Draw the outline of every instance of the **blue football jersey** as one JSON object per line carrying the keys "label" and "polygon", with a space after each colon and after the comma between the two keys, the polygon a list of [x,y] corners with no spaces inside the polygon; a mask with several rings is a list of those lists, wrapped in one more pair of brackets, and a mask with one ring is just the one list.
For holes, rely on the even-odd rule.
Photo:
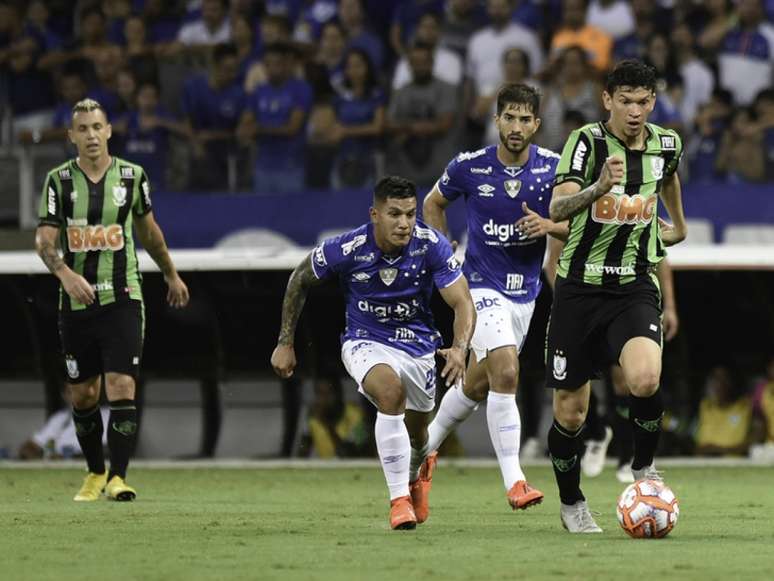
{"label": "blue football jersey", "polygon": [[441,336],[435,327],[430,307],[433,284],[442,289],[456,282],[462,275],[461,266],[454,256],[451,245],[442,234],[418,221],[410,241],[401,254],[394,257],[386,256],[375,243],[372,224],[367,224],[345,234],[326,240],[311,253],[312,267],[318,280],[336,274],[346,297],[346,327],[341,341],[364,339],[382,343],[404,351],[413,356],[421,356],[435,351],[441,345]]}
{"label": "blue football jersey", "polygon": [[471,288],[486,288],[496,290],[516,302],[530,302],[536,298],[541,288],[540,277],[546,244],[545,237],[530,239],[518,232],[514,223],[523,216],[522,202],[526,202],[529,208],[544,217],[548,217],[554,176],[560,156],[552,151],[533,145],[529,146],[529,159],[525,165],[509,167],[502,164],[497,157],[497,146],[493,145],[473,152],[461,153],[449,163],[437,185],[442,195],[451,202],[462,195],[466,199],[468,242],[463,269]]}

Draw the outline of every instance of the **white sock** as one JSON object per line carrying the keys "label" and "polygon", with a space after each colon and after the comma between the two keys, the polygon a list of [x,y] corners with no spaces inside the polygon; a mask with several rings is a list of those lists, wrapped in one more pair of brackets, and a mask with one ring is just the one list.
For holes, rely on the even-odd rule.
{"label": "white sock", "polygon": [[428,427],[428,450],[433,451],[438,449],[450,432],[467,419],[479,404],[466,396],[460,387],[451,387],[445,394],[434,418]]}
{"label": "white sock", "polygon": [[487,422],[491,439],[500,467],[506,491],[512,487],[518,480],[525,480],[525,476],[520,465],[519,458],[521,427],[520,417],[516,403],[515,395],[497,393],[490,390],[487,399]]}
{"label": "white sock", "polygon": [[378,452],[389,491],[391,500],[400,497],[409,495],[409,466],[411,451],[409,436],[404,420],[404,414],[390,415],[377,412],[375,427],[375,437]]}
{"label": "white sock", "polygon": [[412,447],[411,450],[411,454],[409,474],[409,483],[415,482],[419,478],[419,474],[422,464],[427,456],[432,451],[429,447],[427,440],[424,446],[418,450]]}

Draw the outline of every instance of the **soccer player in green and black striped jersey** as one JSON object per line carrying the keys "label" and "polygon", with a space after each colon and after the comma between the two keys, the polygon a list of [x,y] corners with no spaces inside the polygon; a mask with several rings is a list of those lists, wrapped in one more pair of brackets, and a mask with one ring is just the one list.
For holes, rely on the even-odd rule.
{"label": "soccer player in green and black striped jersey", "polygon": [[[86,99],[75,104],[68,136],[78,150],[78,157],[53,169],[46,178],[41,201],[35,242],[38,254],[49,269],[61,282],[59,305],[59,329],[66,366],[67,380],[71,389],[76,433],[90,471],[74,501],[96,501],[104,490],[109,498],[120,501],[133,500],[137,492],[125,482],[127,466],[137,438],[137,414],[134,402],[144,331],[144,315],[140,276],[132,231],[133,223],[143,246],[160,268],[168,285],[168,303],[174,307],[184,307],[188,301],[188,289],[177,273],[168,252],[162,232],[153,218],[148,180],[142,167],[109,155],[108,148],[111,128],[104,109],[97,101]],[[111,462],[110,471],[106,472],[102,446],[103,425],[99,409],[101,378],[104,373],[106,394],[111,408],[107,439]],[[64,257],[57,253],[57,238]]]}
{"label": "soccer player in green and black striped jersey", "polygon": [[[553,304],[546,342],[546,386],[554,389],[554,421],[547,441],[561,497],[561,520],[566,529],[574,533],[602,532],[592,517],[580,488],[580,460],[583,430],[590,394],[590,379],[612,363],[620,363],[630,395],[630,418],[634,432],[634,454],[632,469],[635,478],[659,478],[652,464],[663,412],[659,390],[662,333],[660,294],[654,272],[664,255],[664,248],[685,239],[686,231],[677,169],[682,151],[681,139],[676,133],[646,122],[655,104],[655,74],[651,68],[637,61],[623,61],[609,74],[602,100],[610,115],[607,121],[584,126],[570,135],[557,168],[549,214],[556,223],[569,219],[569,237],[559,259]],[[658,199],[662,200],[673,224],[658,220]]]}

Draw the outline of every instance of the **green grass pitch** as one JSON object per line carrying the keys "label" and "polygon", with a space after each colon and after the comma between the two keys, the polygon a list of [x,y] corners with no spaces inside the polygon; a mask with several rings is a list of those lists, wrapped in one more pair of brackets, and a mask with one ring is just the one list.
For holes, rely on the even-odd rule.
{"label": "green grass pitch", "polygon": [[680,499],[681,517],[672,535],[662,540],[631,540],[618,528],[614,504],[622,488],[609,468],[599,478],[584,481],[584,491],[605,534],[571,536],[562,529],[558,517],[558,496],[549,466],[528,468],[531,483],[546,492],[546,502],[525,512],[512,513],[506,503],[498,470],[491,468],[464,468],[441,464],[434,477],[430,520],[415,531],[388,530],[386,490],[380,468],[334,469],[133,469],[128,481],[139,489],[136,503],[72,503],[83,473],[70,469],[0,469],[0,578],[4,580],[196,580],[200,579],[315,580],[426,580],[543,579],[569,580],[772,579],[774,566],[774,468],[669,467],[664,476]]}

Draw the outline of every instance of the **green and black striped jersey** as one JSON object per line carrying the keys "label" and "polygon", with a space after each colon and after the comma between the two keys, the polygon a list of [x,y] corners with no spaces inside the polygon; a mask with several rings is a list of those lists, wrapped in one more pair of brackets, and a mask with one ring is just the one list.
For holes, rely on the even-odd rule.
{"label": "green and black striped jersey", "polygon": [[615,289],[648,276],[662,259],[665,253],[659,234],[657,215],[658,198],[664,179],[675,174],[682,152],[682,142],[677,132],[646,123],[647,138],[644,150],[632,150],[608,130],[603,122],[587,125],[572,132],[565,146],[556,171],[555,185],[570,181],[577,182],[584,189],[596,181],[608,156],[617,155],[625,161],[625,177],[623,182],[570,219],[569,237],[559,259],[558,276],[600,288]]}
{"label": "green and black striped jersey", "polygon": [[85,278],[96,291],[96,301],[88,307],[72,299],[60,288],[60,310],[66,312],[93,309],[119,301],[133,299],[142,301],[141,280],[132,232],[133,216],[142,216],[151,210],[149,183],[143,169],[137,165],[113,156],[111,165],[99,183],[91,182],[73,159],[51,170],[46,177],[39,209],[39,224],[59,227],[63,258],[68,267]]}

